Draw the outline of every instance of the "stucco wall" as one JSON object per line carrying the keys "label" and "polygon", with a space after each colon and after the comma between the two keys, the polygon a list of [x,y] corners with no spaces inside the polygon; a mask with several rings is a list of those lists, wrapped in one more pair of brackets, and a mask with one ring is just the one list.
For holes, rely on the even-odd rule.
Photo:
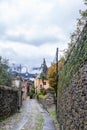
{"label": "stucco wall", "polygon": [[43,87],[43,84],[42,79],[36,78],[35,77],[34,84],[38,91],[42,88],[44,87],[46,89],[50,88],[49,87],[49,81],[45,79],[44,78],[44,83],[45,83]]}

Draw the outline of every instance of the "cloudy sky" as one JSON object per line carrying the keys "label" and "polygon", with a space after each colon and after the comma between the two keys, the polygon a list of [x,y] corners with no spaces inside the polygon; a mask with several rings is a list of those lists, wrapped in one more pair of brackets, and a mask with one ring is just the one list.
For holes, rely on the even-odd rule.
{"label": "cloudy sky", "polygon": [[20,64],[24,64],[29,66],[29,68],[32,67],[40,66],[43,60],[43,58],[46,58],[47,65],[48,65],[52,62],[55,57],[56,50],[57,46],[60,50],[67,48],[67,44],[69,40],[70,35],[75,29],[76,20],[79,16],[79,11],[80,9],[84,10],[85,8],[84,3],[83,5],[83,0],[0,0],[0,55],[4,57],[5,58],[9,59],[10,63]]}

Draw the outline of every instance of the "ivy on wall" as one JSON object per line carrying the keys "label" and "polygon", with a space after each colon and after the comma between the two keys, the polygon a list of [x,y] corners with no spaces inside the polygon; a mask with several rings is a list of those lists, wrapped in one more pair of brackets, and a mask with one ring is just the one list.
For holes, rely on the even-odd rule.
{"label": "ivy on wall", "polygon": [[69,87],[69,86],[71,82],[72,77],[78,70],[80,66],[83,62],[87,60],[87,24],[86,24],[82,32],[80,37],[78,39],[76,43],[76,45],[73,49],[70,56],[69,57],[67,61],[63,67],[63,68],[59,73],[59,81],[58,88],[59,92],[62,92],[63,89],[67,87]]}

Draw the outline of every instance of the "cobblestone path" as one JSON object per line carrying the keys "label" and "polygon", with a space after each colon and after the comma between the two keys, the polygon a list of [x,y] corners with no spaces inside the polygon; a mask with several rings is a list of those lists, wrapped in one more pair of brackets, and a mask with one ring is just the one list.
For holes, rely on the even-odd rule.
{"label": "cobblestone path", "polygon": [[16,113],[16,114],[10,117],[4,121],[2,122],[0,122],[0,130],[56,130],[54,124],[53,119],[47,115],[47,114],[41,107],[36,100],[32,99],[31,101],[31,99],[27,99],[27,100],[23,102],[23,107],[22,105],[21,111],[20,113]]}

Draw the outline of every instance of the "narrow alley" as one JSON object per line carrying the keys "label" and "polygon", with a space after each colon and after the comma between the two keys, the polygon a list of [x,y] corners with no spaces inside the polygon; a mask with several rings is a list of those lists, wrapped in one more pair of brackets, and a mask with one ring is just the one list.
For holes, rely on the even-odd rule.
{"label": "narrow alley", "polygon": [[53,119],[48,115],[46,111],[42,109],[40,105],[37,101],[38,100],[33,99],[29,99],[29,97],[27,100],[23,101],[23,104],[21,109],[20,112],[17,113],[12,116],[1,122],[0,123],[0,130],[56,130]]}

